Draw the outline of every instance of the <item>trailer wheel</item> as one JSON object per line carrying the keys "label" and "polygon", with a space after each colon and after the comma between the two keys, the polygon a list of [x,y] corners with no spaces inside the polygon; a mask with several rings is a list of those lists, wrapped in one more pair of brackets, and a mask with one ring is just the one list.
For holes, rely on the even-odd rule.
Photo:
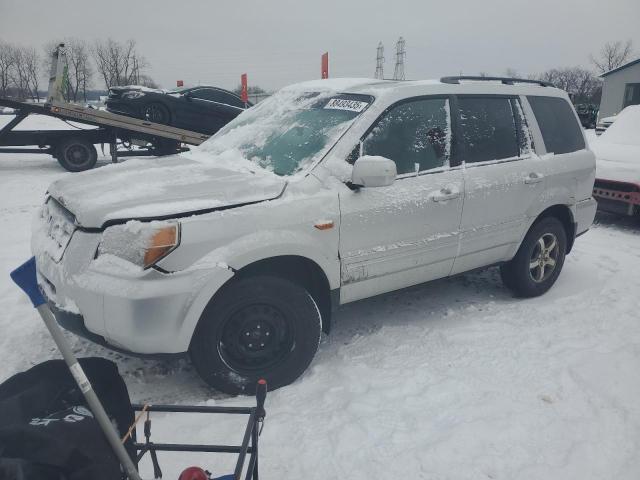
{"label": "trailer wheel", "polygon": [[94,145],[88,141],[80,138],[69,138],[62,141],[56,148],[56,158],[62,167],[71,172],[78,172],[90,169],[94,167],[97,161],[97,152]]}

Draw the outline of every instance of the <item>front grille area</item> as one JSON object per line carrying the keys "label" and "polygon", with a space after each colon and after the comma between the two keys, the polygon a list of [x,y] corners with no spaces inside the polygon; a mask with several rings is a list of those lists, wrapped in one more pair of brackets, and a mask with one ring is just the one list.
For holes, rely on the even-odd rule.
{"label": "front grille area", "polygon": [[50,197],[41,209],[39,218],[34,229],[34,238],[37,243],[38,249],[45,252],[56,262],[60,261],[68,244],[76,228],[74,216],[56,200]]}

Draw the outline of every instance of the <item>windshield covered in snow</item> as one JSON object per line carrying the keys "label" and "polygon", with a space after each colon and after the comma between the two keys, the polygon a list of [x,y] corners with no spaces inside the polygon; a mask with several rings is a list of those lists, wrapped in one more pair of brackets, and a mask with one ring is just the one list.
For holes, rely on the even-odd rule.
{"label": "windshield covered in snow", "polygon": [[303,93],[299,91],[283,91],[265,100],[237,117],[201,146],[202,151],[215,154],[232,151],[239,152],[242,157],[267,170],[281,176],[293,175],[323,156],[348,128],[357,116],[361,114],[372,102],[372,97],[365,95],[326,93]]}

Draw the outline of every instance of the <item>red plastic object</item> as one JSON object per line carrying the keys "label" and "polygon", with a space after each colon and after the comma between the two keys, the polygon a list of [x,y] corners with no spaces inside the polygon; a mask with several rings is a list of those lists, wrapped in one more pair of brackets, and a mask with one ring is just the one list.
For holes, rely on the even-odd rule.
{"label": "red plastic object", "polygon": [[210,480],[209,475],[201,467],[192,466],[185,469],[180,475],[178,480]]}

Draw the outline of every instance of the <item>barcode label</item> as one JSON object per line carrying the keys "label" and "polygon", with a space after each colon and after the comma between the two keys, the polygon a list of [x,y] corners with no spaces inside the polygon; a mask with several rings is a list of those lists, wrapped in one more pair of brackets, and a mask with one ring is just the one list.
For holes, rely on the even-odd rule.
{"label": "barcode label", "polygon": [[356,112],[362,112],[367,106],[369,103],[355,100],[344,99],[338,98],[332,98],[327,103],[324,108],[329,109],[344,110]]}
{"label": "barcode label", "polygon": [[83,393],[87,393],[92,388],[90,383],[83,370],[79,364],[77,362],[69,368],[71,372],[78,385]]}

